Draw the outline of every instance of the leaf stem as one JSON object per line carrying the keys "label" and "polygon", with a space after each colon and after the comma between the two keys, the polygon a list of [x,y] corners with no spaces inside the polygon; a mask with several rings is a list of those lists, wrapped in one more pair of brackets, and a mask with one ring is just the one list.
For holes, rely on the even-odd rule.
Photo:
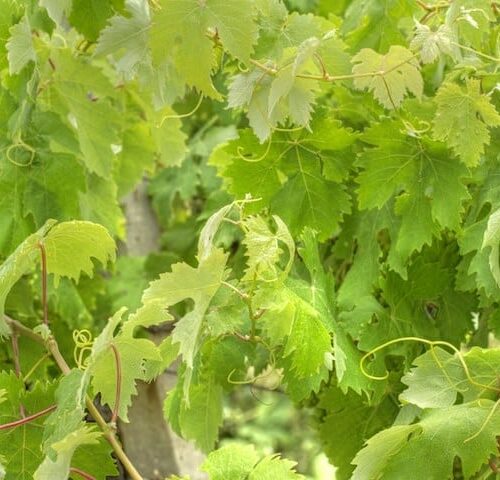
{"label": "leaf stem", "polygon": [[5,430],[17,427],[28,423],[55,410],[57,407],[57,405],[52,405],[36,413],[18,420],[4,424],[0,425],[0,430]]}
{"label": "leaf stem", "polygon": [[71,467],[70,470],[70,472],[75,473],[80,476],[86,480],[96,480],[95,477],[80,469],[75,467]]}
{"label": "leaf stem", "polygon": [[476,54],[476,55],[484,58],[496,63],[500,63],[500,58],[497,58],[486,54],[479,51],[475,49],[461,44],[456,42],[451,42],[451,44],[463,50]]}
{"label": "leaf stem", "polygon": [[48,313],[47,290],[47,259],[45,247],[42,242],[38,242],[38,247],[41,253],[41,264],[42,286],[42,295],[43,317],[43,321],[45,325],[48,325]]}
{"label": "leaf stem", "polygon": [[121,361],[119,352],[115,345],[111,342],[110,347],[113,352],[115,358],[116,372],[116,380],[115,403],[114,408],[112,413],[111,424],[115,425],[118,417],[120,405],[121,391],[122,376],[121,365]]}

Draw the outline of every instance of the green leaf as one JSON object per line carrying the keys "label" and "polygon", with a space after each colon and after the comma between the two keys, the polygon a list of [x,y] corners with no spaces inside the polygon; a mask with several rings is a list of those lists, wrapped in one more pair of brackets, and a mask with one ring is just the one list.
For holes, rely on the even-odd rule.
{"label": "green leaf", "polygon": [[[421,480],[432,478],[440,479],[451,478],[456,457],[460,457],[464,478],[469,478],[488,462],[489,457],[497,452],[496,438],[500,427],[500,418],[490,415],[494,402],[485,400],[479,404],[475,402],[424,412],[421,421],[413,425],[395,426],[381,432],[370,439],[364,449],[359,452],[354,461],[357,466],[353,476],[354,480],[373,480],[380,478],[391,480],[406,478]],[[439,455],[436,455],[435,445],[439,445]]]}
{"label": "green leaf", "polygon": [[402,400],[409,402],[422,408],[443,408],[452,406],[456,401],[458,385],[464,378],[463,366],[456,359],[453,355],[438,347],[434,347],[414,361],[415,368],[405,375],[401,381],[409,387],[399,396]]}
{"label": "green leaf", "polygon": [[443,146],[424,137],[416,138],[401,130],[401,126],[398,122],[386,121],[370,128],[363,136],[363,140],[376,148],[364,150],[356,164],[364,169],[356,179],[360,186],[358,191],[360,208],[365,209],[384,206],[394,195],[398,195],[395,207],[396,214],[402,217],[402,222],[395,245],[395,250],[401,257],[406,258],[415,250],[419,250],[424,244],[430,244],[433,236],[438,234],[439,227],[457,229],[460,223],[463,201],[470,197],[461,179],[467,175],[467,169],[452,158]]}
{"label": "green leaf", "polygon": [[97,66],[84,61],[82,57],[76,58],[72,56],[69,50],[61,49],[54,54],[52,60],[56,68],[50,82],[50,88],[45,89],[41,96],[47,109],[54,110],[67,120],[76,133],[86,166],[91,171],[103,177],[109,177],[112,170],[112,160],[113,156],[111,144],[120,144],[115,129],[119,122],[119,118],[116,110],[110,107],[108,100],[116,95],[112,85]]}
{"label": "green leaf", "polygon": [[381,53],[386,51],[391,45],[406,44],[407,38],[404,27],[404,19],[411,20],[414,15],[420,13],[418,4],[411,2],[402,2],[398,0],[353,0],[345,12],[345,16],[341,31],[347,42],[354,51],[364,48],[371,48]]}
{"label": "green leaf", "polygon": [[103,433],[94,431],[93,427],[83,426],[75,431],[70,433],[67,437],[51,445],[51,447],[55,453],[55,460],[47,456],[40,465],[34,474],[33,479],[38,480],[52,479],[57,480],[65,480],[69,477],[72,458],[75,451],[79,446],[87,444],[97,444],[98,439]]}
{"label": "green leaf", "polygon": [[[0,455],[7,473],[4,480],[32,480],[35,471],[43,458],[41,447],[43,436],[43,427],[46,417],[42,416],[32,421],[13,428],[0,431]],[[0,425],[20,420],[20,405],[23,405],[26,416],[35,414],[51,406],[53,402],[53,388],[50,384],[43,386],[37,383],[32,387],[31,391],[26,390],[23,382],[12,373],[2,372],[0,376],[0,389],[4,394],[4,401],[0,403]]]}
{"label": "green leaf", "polygon": [[420,58],[424,64],[432,63],[443,54],[453,56],[454,53],[452,45],[453,37],[453,33],[448,25],[440,25],[434,32],[430,27],[415,20],[415,34],[411,42],[410,47],[411,49],[420,53]]}
{"label": "green leaf", "polygon": [[0,336],[5,336],[10,335],[10,330],[5,322],[4,316],[5,306],[5,301],[10,291],[16,282],[33,268],[40,256],[39,244],[49,229],[54,225],[55,221],[50,221],[39,230],[25,239],[0,267]]}
{"label": "green leaf", "polygon": [[471,79],[466,82],[466,90],[455,84],[448,82],[442,84],[436,95],[437,110],[433,128],[435,138],[446,142],[465,164],[472,167],[477,165],[481,157],[485,152],[485,146],[489,145],[490,141],[489,127],[495,127],[500,126],[500,116],[491,102],[488,96],[481,93],[479,80]]}
{"label": "green leaf", "polygon": [[370,90],[376,99],[387,109],[398,109],[408,92],[420,99],[423,92],[423,80],[419,70],[419,65],[412,52],[402,46],[391,46],[387,54],[382,55],[370,49],[363,49],[353,57],[353,74],[361,76],[354,78],[354,85],[358,90]]}
{"label": "green leaf", "polygon": [[[250,280],[257,279],[267,281],[272,281],[277,280],[284,274],[286,275],[290,269],[294,258],[295,248],[294,242],[286,226],[280,218],[276,216],[273,217],[276,227],[276,233],[272,232],[263,217],[259,216],[251,216],[244,219],[242,224],[245,231],[245,236],[242,243],[246,246],[247,266],[242,280]],[[287,246],[288,262],[283,272],[280,271],[278,263],[282,256],[283,252],[280,242]]]}
{"label": "green leaf", "polygon": [[254,20],[255,12],[251,0],[211,0],[201,3],[196,0],[163,0],[161,3],[162,9],[153,16],[153,24],[151,30],[150,44],[154,62],[157,66],[170,57],[187,84],[196,88],[205,95],[219,99],[220,95],[212,84],[211,73],[215,65],[215,60],[212,40],[207,37],[207,29],[211,29],[216,32],[222,44],[229,53],[245,63],[249,60],[257,35],[257,30]]}
{"label": "green leaf", "polygon": [[[137,393],[136,386],[137,380],[146,380],[146,369],[145,365],[148,360],[156,362],[162,361],[156,345],[150,340],[133,337],[134,328],[140,325],[141,321],[148,317],[138,316],[131,318],[132,324],[128,328],[124,326],[120,332],[115,335],[114,333],[117,327],[122,321],[124,309],[121,309],[109,320],[107,326],[96,339],[93,346],[91,356],[88,362],[87,371],[92,377],[92,385],[95,392],[101,393],[102,402],[108,404],[112,410],[116,411],[121,421],[128,422],[127,412],[131,404],[131,397]],[[120,381],[120,396],[117,398],[117,385]],[[118,377],[118,361],[120,365],[120,377]]]}
{"label": "green leaf", "polygon": [[263,200],[247,206],[250,212],[257,212],[261,206],[270,206],[271,212],[281,217],[294,236],[300,234],[304,227],[308,226],[318,231],[322,240],[333,234],[344,213],[350,210],[350,198],[340,181],[348,175],[351,159],[347,153],[356,137],[349,129],[343,128],[340,122],[330,118],[325,111],[316,117],[311,124],[312,133],[304,132],[276,132],[267,145],[261,145],[248,129],[240,132],[240,138],[215,151],[210,160],[218,169],[219,173],[225,180],[228,190],[238,198],[244,199],[248,192],[254,197]]}
{"label": "green leaf", "polygon": [[227,257],[220,249],[214,249],[209,255],[199,261],[198,267],[194,268],[184,263],[173,264],[171,272],[162,274],[159,279],[151,283],[149,288],[144,292],[143,303],[147,305],[152,303],[157,304],[165,308],[187,299],[191,299],[194,303],[194,308],[177,322],[172,336],[174,343],[179,343],[179,351],[187,367],[187,373],[185,383],[186,398],[189,390],[190,374],[194,366],[194,359],[199,349],[200,338],[204,327],[203,322],[212,298],[216,293],[225,277],[225,268]]}
{"label": "green leaf", "polygon": [[[114,9],[112,4],[119,4],[121,1],[111,0],[71,0],[72,7],[69,16],[69,20],[72,25],[90,41],[96,41],[100,32],[105,25],[108,18],[112,16]],[[65,8],[69,8],[65,3]]]}
{"label": "green leaf", "polygon": [[10,30],[11,35],[6,45],[8,53],[9,71],[11,75],[17,74],[31,61],[36,62],[36,53],[33,44],[30,24],[27,16],[25,15],[20,22],[13,26]]}
{"label": "green leaf", "polygon": [[100,225],[89,222],[79,221],[72,221],[58,224],[52,228],[43,241],[47,256],[47,272],[54,274],[56,283],[60,277],[65,276],[78,281],[82,272],[89,276],[93,275],[94,265],[91,258],[97,259],[105,267],[109,261],[115,261],[115,243],[105,228]]}
{"label": "green leaf", "polygon": [[281,459],[278,455],[272,455],[259,459],[253,446],[248,446],[237,444],[228,445],[211,453],[204,462],[202,469],[209,474],[211,480],[224,480],[230,478],[233,480],[269,480],[273,479],[294,480],[300,480],[305,478],[301,475],[296,473],[293,469],[296,463],[285,459]]}
{"label": "green leaf", "polygon": [[402,378],[402,382],[409,387],[400,395],[401,399],[423,408],[442,408],[452,406],[460,395],[466,402],[484,398],[494,399],[497,391],[496,380],[500,370],[497,361],[500,355],[500,349],[483,349],[475,347],[461,357],[467,368],[466,373],[464,365],[456,353],[453,355],[438,347],[435,348],[418,357],[414,362],[415,367]]}
{"label": "green leaf", "polygon": [[258,462],[259,458],[253,446],[249,446],[238,444],[230,444],[219,449],[209,454],[202,466],[202,470],[208,473],[211,480],[225,480],[230,477],[233,480],[247,480],[249,472],[253,469],[254,465]]}
{"label": "green leaf", "polygon": [[208,452],[212,450],[218,437],[218,430],[222,423],[222,404],[223,400],[222,387],[216,384],[213,381],[209,380],[202,384],[192,385],[189,392],[189,405],[184,401],[181,407],[179,418],[182,434],[187,438],[195,441],[196,445],[204,452]]}
{"label": "green leaf", "polygon": [[386,398],[380,404],[369,406],[364,403],[362,398],[351,391],[344,393],[336,385],[331,385],[322,391],[317,409],[321,414],[321,421],[317,427],[320,438],[326,453],[333,465],[337,467],[336,475],[339,480],[351,478],[354,467],[351,463],[356,454],[360,450],[367,439],[384,428],[390,427],[397,412],[397,407],[390,399]]}
{"label": "green leaf", "polygon": [[500,210],[497,210],[490,215],[484,235],[483,239],[482,250],[486,247],[491,247],[489,258],[490,269],[497,284],[500,288],[500,269],[499,260],[500,238]]}
{"label": "green leaf", "polygon": [[131,78],[137,65],[149,59],[148,48],[148,32],[150,25],[150,16],[148,4],[143,2],[127,2],[127,16],[118,15],[111,18],[108,24],[100,33],[95,50],[95,55],[111,55],[118,60],[116,65],[118,70]]}

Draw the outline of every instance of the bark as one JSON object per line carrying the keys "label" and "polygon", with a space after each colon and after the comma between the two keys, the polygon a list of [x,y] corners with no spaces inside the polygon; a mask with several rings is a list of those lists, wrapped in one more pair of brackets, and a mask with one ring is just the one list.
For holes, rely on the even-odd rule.
{"label": "bark", "polygon": [[[173,387],[175,379],[165,374],[160,376],[155,382],[148,384],[141,382],[137,385],[138,395],[134,397],[129,413],[130,423],[119,422],[119,430],[125,451],[140,473],[148,480],[161,480],[170,475],[190,475],[192,480],[200,480],[208,478],[198,470],[204,458],[203,454],[175,434],[164,420],[163,411],[163,401],[167,391]],[[134,256],[142,256],[158,250],[160,231],[147,194],[147,183],[143,181],[136,190],[125,198],[123,203],[127,224],[127,236],[125,249],[128,254]],[[152,340],[158,343],[162,340],[163,333],[150,333]]]}

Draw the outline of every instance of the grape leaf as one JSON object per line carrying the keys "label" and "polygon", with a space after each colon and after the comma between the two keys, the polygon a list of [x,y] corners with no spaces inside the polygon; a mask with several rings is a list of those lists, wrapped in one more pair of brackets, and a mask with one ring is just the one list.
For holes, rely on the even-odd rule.
{"label": "grape leaf", "polygon": [[[248,0],[211,0],[201,3],[196,0],[162,0],[161,5],[161,10],[155,13],[151,30],[150,45],[154,61],[157,66],[170,57],[187,84],[200,90],[204,94],[220,100],[220,95],[214,87],[211,80],[211,74],[215,61],[212,39],[207,38],[207,29],[213,29],[224,47],[234,56],[244,62],[249,60],[258,33],[254,19],[255,12],[252,2]],[[181,17],[183,22],[178,22]]]}
{"label": "grape leaf", "polygon": [[[353,476],[354,480],[374,480],[383,476],[384,480],[396,480],[407,476],[416,480],[434,478],[438,479],[451,478],[455,457],[460,457],[464,477],[469,478],[477,472],[481,466],[488,462],[489,457],[497,453],[496,437],[500,428],[500,419],[496,416],[489,417],[494,401],[484,401],[479,404],[475,402],[445,408],[426,411],[418,424],[392,427],[377,434],[368,441],[366,447],[358,453],[353,463],[357,466]],[[440,455],[435,455],[436,444],[440,449]]]}
{"label": "grape leaf", "polygon": [[500,271],[499,260],[500,238],[500,210],[497,210],[490,215],[485,232],[484,233],[482,248],[491,247],[489,258],[489,263],[492,274],[500,288]]}
{"label": "grape leaf", "polygon": [[212,299],[225,277],[225,268],[227,257],[220,249],[214,249],[209,255],[199,261],[198,267],[194,268],[184,263],[173,264],[171,272],[162,274],[159,279],[151,283],[149,288],[144,292],[143,301],[145,305],[155,303],[165,308],[187,299],[191,299],[194,303],[194,308],[178,321],[172,335],[174,343],[179,343],[179,351],[182,356],[188,371],[185,383],[186,398],[189,390],[190,374],[194,365],[194,359],[198,351],[200,338],[203,328],[203,320]]}
{"label": "grape leaf", "polygon": [[472,167],[477,165],[481,157],[485,152],[485,148],[490,142],[490,136],[488,127],[500,127],[500,116],[486,95],[481,94],[479,80],[470,79],[466,83],[466,90],[453,83],[443,83],[436,95],[437,109],[436,116],[434,120],[433,131],[435,138],[446,142],[465,164]]}
{"label": "grape leaf", "polygon": [[243,480],[248,478],[250,480],[269,480],[278,478],[285,480],[300,480],[305,478],[301,475],[297,474],[293,469],[296,463],[282,458],[276,455],[267,456],[259,460],[258,456],[253,446],[249,446],[233,443],[217,450],[211,453],[204,462],[202,469],[208,473],[211,480],[223,480],[230,478],[233,480]]}
{"label": "grape leaf", "polygon": [[354,78],[354,85],[358,90],[370,90],[379,103],[388,109],[396,109],[400,107],[407,93],[412,93],[416,98],[421,98],[423,91],[423,80],[419,70],[419,65],[412,52],[405,48],[397,45],[391,47],[386,55],[382,55],[370,49],[363,49],[353,57],[353,74],[360,76]]}
{"label": "grape leaf", "polygon": [[483,398],[494,399],[497,391],[497,380],[499,372],[497,360],[500,354],[499,349],[483,349],[475,347],[461,357],[467,368],[467,372],[475,383],[471,382],[466,373],[464,367],[457,354],[453,355],[438,347],[435,348],[418,357],[414,362],[415,367],[402,378],[402,382],[409,387],[400,395],[401,399],[423,408],[442,408],[452,406],[456,401],[458,393],[467,402]]}
{"label": "grape leaf", "polygon": [[248,446],[235,443],[223,447],[212,452],[205,460],[202,466],[202,470],[208,473],[211,480],[226,480],[226,478],[230,478],[234,480],[247,480],[249,472],[253,469],[254,465],[258,462],[259,458],[253,446]]}
{"label": "grape leaf", "polygon": [[288,252],[288,263],[284,270],[284,275],[286,275],[290,269],[294,258],[295,248],[294,242],[286,226],[280,218],[276,216],[272,217],[276,226],[276,233],[272,232],[264,219],[260,216],[251,216],[243,219],[243,227],[245,231],[245,236],[243,242],[246,248],[247,264],[245,274],[242,278],[243,281],[257,279],[267,281],[272,281],[277,280],[283,275],[278,268],[278,263],[283,253],[280,242],[286,245]]}
{"label": "grape leaf", "polygon": [[[34,472],[44,457],[39,446],[42,442],[45,417],[42,416],[32,421],[15,427],[0,431],[0,455],[6,471],[5,480],[32,480]],[[20,405],[23,405],[27,416],[38,413],[51,406],[53,401],[53,385],[49,384],[43,386],[37,382],[30,391],[26,390],[22,379],[18,379],[13,373],[1,372],[0,377],[0,389],[4,394],[4,401],[0,403],[0,424],[6,424],[20,419]]]}
{"label": "grape leaf", "polygon": [[386,398],[379,404],[367,407],[362,398],[351,391],[344,393],[336,385],[332,385],[322,391],[317,408],[322,414],[320,422],[317,427],[318,433],[325,448],[325,452],[331,461],[337,468],[336,475],[339,480],[351,478],[354,467],[351,463],[356,453],[360,450],[367,439],[384,428],[388,428],[392,423],[397,411],[397,407],[390,399]]}
{"label": "grape leaf", "polygon": [[80,445],[93,444],[97,444],[98,438],[103,434],[95,431],[93,427],[82,426],[77,430],[71,433],[63,439],[51,445],[51,447],[55,453],[55,460],[47,456],[36,470],[33,477],[34,480],[44,480],[48,478],[56,480],[65,480],[69,477],[71,463],[74,452]]}
{"label": "grape leaf", "polygon": [[363,48],[372,48],[379,52],[383,52],[393,45],[405,44],[407,39],[401,20],[406,18],[411,19],[418,11],[418,4],[411,2],[402,2],[398,0],[353,0],[345,11],[344,20],[341,27],[341,31],[349,45],[355,50]]}
{"label": "grape leaf", "polygon": [[137,64],[144,62],[148,60],[148,31],[150,27],[150,16],[148,3],[132,1],[127,3],[127,16],[118,15],[111,18],[108,25],[101,31],[96,46],[95,55],[113,55],[117,60],[117,70],[124,73],[129,78],[133,76],[134,70]]}
{"label": "grape leaf", "polygon": [[[98,37],[100,32],[105,25],[108,18],[112,16],[115,5],[123,4],[123,0],[71,0],[71,9],[69,15],[69,20],[74,27],[90,41],[95,41]],[[66,3],[64,8],[67,8]]]}
{"label": "grape leaf", "polygon": [[384,206],[394,194],[399,195],[396,202],[395,210],[402,220],[395,246],[395,250],[404,258],[425,244],[430,244],[433,236],[438,234],[439,230],[438,226],[458,229],[462,208],[462,202],[470,197],[461,179],[467,175],[467,169],[454,160],[443,146],[424,137],[416,138],[400,130],[398,122],[387,121],[369,128],[362,139],[377,148],[364,150],[356,164],[363,168],[357,179],[360,186],[358,191],[359,207],[364,209]]}
{"label": "grape leaf", "polygon": [[31,270],[40,256],[40,251],[38,245],[42,240],[47,231],[54,225],[55,221],[50,221],[35,233],[26,238],[6,260],[0,267],[0,336],[5,336],[10,335],[10,330],[7,325],[4,318],[5,301],[8,294],[14,285],[20,278]]}
{"label": "grape leaf", "polygon": [[87,63],[80,58],[74,58],[68,50],[62,49],[53,55],[52,60],[56,68],[52,75],[52,80],[49,88],[45,90],[41,96],[45,103],[46,108],[53,110],[60,114],[62,118],[69,118],[69,123],[74,129],[77,135],[86,166],[91,171],[103,177],[109,177],[112,169],[112,153],[111,144],[120,144],[116,132],[116,126],[120,121],[116,110],[109,107],[108,99],[116,96],[111,84],[98,67]]}
{"label": "grape leaf", "polygon": [[189,405],[184,401],[182,405],[179,419],[182,433],[186,438],[194,440],[196,444],[202,451],[207,452],[212,450],[218,437],[218,430],[222,422],[222,404],[223,400],[222,387],[216,384],[213,381],[209,380],[201,384],[191,386],[189,393]]}
{"label": "grape leaf", "polygon": [[11,75],[17,74],[31,61],[36,62],[36,53],[33,44],[30,24],[27,16],[25,15],[20,22],[13,26],[10,30],[11,35],[6,46],[8,53],[9,71]]}
{"label": "grape leaf", "polygon": [[105,228],[100,225],[83,221],[72,221],[58,224],[51,229],[43,241],[47,256],[47,269],[49,273],[53,273],[57,284],[58,277],[65,276],[78,281],[82,272],[92,277],[94,266],[91,258],[97,259],[104,266],[110,261],[115,261],[115,243]]}
{"label": "grape leaf", "polygon": [[[101,393],[103,403],[107,403],[113,411],[116,411],[121,421],[128,422],[127,411],[131,404],[131,397],[137,393],[136,386],[136,380],[145,380],[146,374],[145,362],[149,361],[160,362],[161,357],[155,344],[150,340],[133,337],[134,328],[140,325],[141,321],[148,317],[138,315],[130,320],[134,323],[127,328],[123,327],[121,331],[115,336],[114,332],[121,321],[125,309],[121,309],[110,319],[107,326],[94,342],[91,356],[88,362],[87,373],[92,376],[92,385],[95,392]],[[120,380],[120,395],[117,399],[117,384]],[[118,361],[120,365],[120,378],[117,377]],[[157,315],[154,320],[159,320]]]}
{"label": "grape leaf", "polygon": [[432,63],[439,58],[441,54],[445,54],[453,56],[454,52],[452,44],[453,33],[449,26],[445,24],[440,26],[434,31],[427,25],[421,23],[416,20],[415,23],[415,34],[410,44],[411,49],[420,53],[420,58],[424,64]]}
{"label": "grape leaf", "polygon": [[271,205],[271,211],[280,217],[285,222],[292,234],[299,234],[306,225],[319,231],[321,239],[326,238],[334,231],[336,224],[350,208],[349,196],[339,182],[348,175],[351,160],[346,153],[356,137],[349,129],[343,128],[340,122],[327,117],[326,113],[321,113],[312,121],[311,128],[314,133],[300,132],[275,133],[267,146],[261,145],[248,129],[242,132],[239,139],[231,141],[228,145],[215,151],[210,160],[218,169],[219,173],[225,180],[228,190],[238,198],[244,198],[247,193],[263,200],[248,207],[250,211],[257,211],[261,205]]}

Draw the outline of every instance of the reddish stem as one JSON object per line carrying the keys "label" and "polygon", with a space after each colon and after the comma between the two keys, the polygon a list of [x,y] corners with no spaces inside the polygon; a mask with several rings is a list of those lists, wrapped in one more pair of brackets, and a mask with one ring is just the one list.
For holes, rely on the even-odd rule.
{"label": "reddish stem", "polygon": [[[19,351],[18,336],[16,332],[13,332],[11,338],[13,354],[13,359],[15,374],[17,378],[21,378],[20,355]],[[20,414],[23,419],[26,416],[24,407],[21,403],[20,408]]]}
{"label": "reddish stem", "polygon": [[97,480],[93,476],[87,473],[82,470],[75,467],[71,467],[70,470],[70,472],[78,474],[80,476],[86,480]]}
{"label": "reddish stem", "polygon": [[119,411],[120,404],[121,390],[122,377],[121,366],[121,361],[119,352],[115,345],[111,343],[110,346],[114,354],[116,367],[116,382],[115,403],[114,408],[112,414],[111,423],[116,423]]}
{"label": "reddish stem", "polygon": [[58,407],[55,405],[51,405],[53,406],[48,407],[43,410],[32,415],[26,417],[22,419],[11,422],[6,424],[0,425],[0,430],[5,430],[17,427],[30,422],[55,410]]}
{"label": "reddish stem", "polygon": [[42,295],[43,317],[44,325],[48,325],[48,313],[47,290],[47,264],[46,251],[43,243],[39,242],[38,245],[41,253],[42,271],[41,270],[42,276]]}
{"label": "reddish stem", "polygon": [[496,474],[499,473],[499,470],[497,466],[495,461],[492,459],[490,459],[489,462],[490,469]]}

